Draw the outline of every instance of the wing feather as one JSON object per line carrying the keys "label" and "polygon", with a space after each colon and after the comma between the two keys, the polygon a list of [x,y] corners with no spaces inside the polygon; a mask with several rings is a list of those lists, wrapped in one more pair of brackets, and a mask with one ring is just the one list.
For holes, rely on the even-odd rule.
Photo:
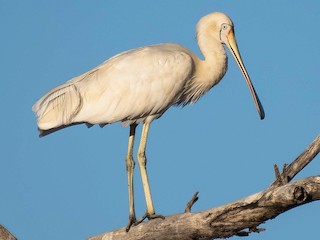
{"label": "wing feather", "polygon": [[45,95],[33,106],[33,110],[36,114],[38,118],[38,124],[39,128],[44,130],[53,128],[58,126],[71,124],[72,120],[80,110],[82,105],[82,98],[75,84],[71,83],[66,83],[50,91]]}
{"label": "wing feather", "polygon": [[174,44],[161,44],[132,50],[121,53],[111,58],[95,68],[79,76],[74,78],[50,91],[46,94],[33,106],[33,110],[36,114],[38,119],[38,126],[40,130],[60,129],[60,128],[79,123],[98,124],[105,124],[122,121],[124,125],[141,122],[150,116],[151,119],[160,117],[170,106],[178,102],[184,87],[192,77],[194,69],[194,57],[190,51],[180,45]]}

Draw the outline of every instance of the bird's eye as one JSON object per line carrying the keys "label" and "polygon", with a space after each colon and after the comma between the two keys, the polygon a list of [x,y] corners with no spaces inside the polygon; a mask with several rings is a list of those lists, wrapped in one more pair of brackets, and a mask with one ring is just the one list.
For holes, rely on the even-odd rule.
{"label": "bird's eye", "polygon": [[224,23],[224,25],[223,23],[221,29],[224,30],[226,30],[228,27],[228,25]]}

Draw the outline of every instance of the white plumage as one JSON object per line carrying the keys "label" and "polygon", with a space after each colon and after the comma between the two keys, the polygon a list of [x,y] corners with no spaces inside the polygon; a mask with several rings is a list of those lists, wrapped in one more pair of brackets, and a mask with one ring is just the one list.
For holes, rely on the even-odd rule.
{"label": "white plumage", "polygon": [[133,169],[134,165],[132,153],[136,125],[142,122],[144,123],[138,154],[138,158],[147,204],[147,214],[141,219],[159,217],[154,211],[148,180],[145,168],[145,150],[149,126],[153,119],[159,118],[171,105],[187,105],[195,102],[222,79],[227,69],[227,56],[223,44],[229,48],[246,80],[261,118],[264,119],[264,112],[241,59],[234,36],[233,24],[229,17],[221,13],[211,13],[200,20],[197,26],[197,42],[204,57],[203,61],[182,45],[169,43],[149,46],[124,52],[111,58],[95,68],[53,89],[46,94],[32,107],[37,116],[38,127],[42,135],[49,133],[74,124],[83,123],[90,125],[97,124],[104,125],[120,121],[126,126],[130,124],[129,146],[126,161],[128,174],[130,213],[128,228],[136,222],[133,199]]}
{"label": "white plumage", "polygon": [[[37,113],[39,130],[48,130],[73,123],[106,124],[122,121],[125,126],[137,122],[143,121],[148,117],[158,118],[172,105],[193,103],[215,84],[215,81],[196,82],[195,65],[199,60],[187,49],[177,44],[159,44],[129,51],[119,54],[93,69],[52,90],[45,95],[34,105],[33,110]],[[226,57],[223,62],[226,63]]]}

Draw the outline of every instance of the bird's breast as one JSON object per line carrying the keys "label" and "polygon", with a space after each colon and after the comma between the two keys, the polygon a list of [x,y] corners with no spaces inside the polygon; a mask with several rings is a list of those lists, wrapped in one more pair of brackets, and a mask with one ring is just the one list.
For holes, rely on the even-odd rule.
{"label": "bird's breast", "polygon": [[177,102],[178,105],[183,105],[192,104],[199,100],[199,99],[213,87],[219,83],[225,74],[227,70],[227,54],[220,54],[213,59],[207,59],[204,61],[201,60],[195,61],[194,72],[192,76],[186,83],[180,97]]}

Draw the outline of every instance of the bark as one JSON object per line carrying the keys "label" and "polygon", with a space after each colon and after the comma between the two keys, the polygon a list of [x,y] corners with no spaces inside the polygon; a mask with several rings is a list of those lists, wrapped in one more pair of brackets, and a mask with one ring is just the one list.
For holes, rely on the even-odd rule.
{"label": "bark", "polygon": [[0,224],[0,240],[16,240],[16,238],[4,227]]}
{"label": "bark", "polygon": [[226,238],[236,235],[241,236],[246,236],[253,232],[265,231],[263,228],[258,228],[258,226],[268,220],[273,219],[282,213],[291,209],[313,201],[320,200],[320,176],[314,176],[292,182],[291,181],[301,170],[313,160],[320,150],[320,134],[299,157],[298,156],[290,165],[285,165],[281,174],[276,164],[275,169],[276,180],[266,189],[258,193],[228,204],[222,206],[199,212],[193,213],[190,212],[192,205],[196,202],[198,198],[196,193],[187,205],[185,213],[168,216],[164,219],[156,219],[131,227],[130,231],[126,232],[126,227],[121,228],[114,231],[91,237],[87,240],[135,240],[140,239],[147,240],[151,239],[164,240],[171,240],[186,239],[184,240]]}

